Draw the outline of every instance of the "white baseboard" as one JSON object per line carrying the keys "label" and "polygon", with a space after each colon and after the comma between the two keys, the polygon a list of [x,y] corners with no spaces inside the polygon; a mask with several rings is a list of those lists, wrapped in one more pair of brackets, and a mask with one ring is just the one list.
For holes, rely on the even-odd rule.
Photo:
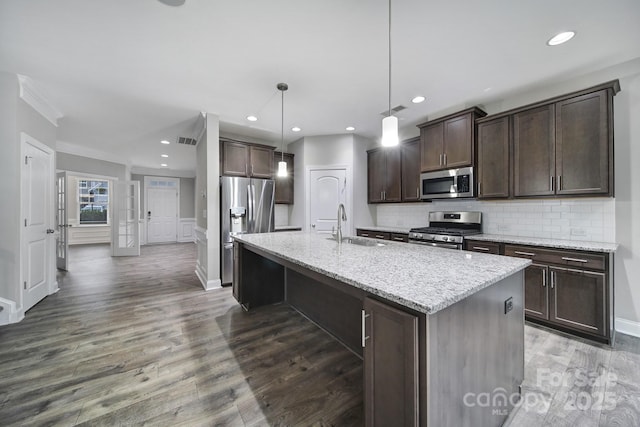
{"label": "white baseboard", "polygon": [[202,285],[204,290],[208,291],[209,290],[221,288],[222,284],[221,279],[209,280],[206,279],[206,276],[199,266],[197,266],[195,272]]}
{"label": "white baseboard", "polygon": [[615,318],[615,331],[640,338],[640,322],[637,322],[621,318]]}
{"label": "white baseboard", "polygon": [[16,304],[14,301],[0,298],[0,308],[2,308],[2,311],[0,311],[0,326],[3,325],[20,322],[24,317],[24,312],[18,309]]}

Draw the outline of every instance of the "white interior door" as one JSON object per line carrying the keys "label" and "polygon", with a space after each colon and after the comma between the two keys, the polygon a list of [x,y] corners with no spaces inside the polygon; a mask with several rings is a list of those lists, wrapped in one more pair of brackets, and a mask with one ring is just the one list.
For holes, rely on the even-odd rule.
{"label": "white interior door", "polygon": [[66,191],[67,172],[57,172],[56,189],[56,221],[58,232],[56,240],[56,264],[57,268],[66,271],[68,268],[68,227],[70,226],[68,221]]}
{"label": "white interior door", "polygon": [[[346,169],[327,169],[319,170],[311,169],[309,173],[309,214],[311,231],[319,233],[331,233],[333,229],[337,227],[337,210],[340,203],[346,204],[347,196]],[[347,215],[347,221],[342,224],[344,236],[349,235],[350,215]]]}
{"label": "white interior door", "polygon": [[176,188],[167,188],[147,187],[146,191],[147,203],[147,243],[168,243],[177,241],[177,213],[178,193]]}
{"label": "white interior door", "polygon": [[140,256],[139,223],[139,181],[114,181],[113,188],[112,222],[111,223],[112,237],[111,242],[112,256]]}
{"label": "white interior door", "polygon": [[23,291],[23,306],[25,312],[46,296],[53,291],[54,227],[54,207],[53,202],[54,188],[54,153],[50,148],[30,138],[26,134],[22,134],[22,139],[21,208],[24,228],[22,233],[21,256]]}

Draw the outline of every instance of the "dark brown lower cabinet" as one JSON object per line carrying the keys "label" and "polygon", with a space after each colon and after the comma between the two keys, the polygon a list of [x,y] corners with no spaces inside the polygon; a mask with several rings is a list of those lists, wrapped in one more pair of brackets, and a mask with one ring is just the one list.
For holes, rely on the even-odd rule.
{"label": "dark brown lower cabinet", "polygon": [[418,334],[418,317],[368,297],[364,301],[363,316],[366,316],[364,343],[365,421],[365,426],[417,426],[419,421],[418,389],[419,385]]}
{"label": "dark brown lower cabinet", "polygon": [[534,317],[545,320],[549,320],[549,295],[547,283],[548,281],[548,266],[539,264],[533,264],[525,269],[525,314],[529,317]]}
{"label": "dark brown lower cabinet", "polygon": [[604,273],[583,270],[549,267],[551,292],[551,307],[549,320],[560,325],[598,335],[606,335],[606,307],[607,303],[606,286],[606,278]]}

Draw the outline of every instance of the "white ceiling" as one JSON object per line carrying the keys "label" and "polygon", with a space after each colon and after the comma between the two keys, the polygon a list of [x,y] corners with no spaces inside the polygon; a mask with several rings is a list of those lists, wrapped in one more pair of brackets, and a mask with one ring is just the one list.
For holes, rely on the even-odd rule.
{"label": "white ceiling", "polygon": [[[196,119],[200,110],[220,115],[222,131],[280,143],[280,95],[275,86],[279,81],[290,84],[285,96],[285,144],[302,136],[345,133],[345,126],[354,125],[358,134],[379,139],[381,114],[387,107],[387,0],[235,0],[231,1],[187,0],[182,7],[170,7],[156,0],[0,0],[0,70],[30,76],[64,117],[59,121],[58,139],[66,147],[78,146],[105,152],[137,167],[159,168],[161,152],[169,153],[169,169],[195,170],[193,147],[159,145],[161,139],[175,140],[177,136],[194,136]],[[522,90],[556,82],[640,57],[640,0],[553,0],[519,1],[507,0],[463,1],[393,0],[393,88],[392,107],[401,104],[409,108],[398,114],[402,135],[416,135],[415,124],[452,108],[492,102]],[[548,47],[545,43],[552,35],[571,28],[578,35],[564,46]],[[421,93],[428,100],[415,106],[410,98]],[[252,124],[245,119],[248,114],[256,114],[260,120]],[[299,134],[291,131],[293,125],[303,128]]]}

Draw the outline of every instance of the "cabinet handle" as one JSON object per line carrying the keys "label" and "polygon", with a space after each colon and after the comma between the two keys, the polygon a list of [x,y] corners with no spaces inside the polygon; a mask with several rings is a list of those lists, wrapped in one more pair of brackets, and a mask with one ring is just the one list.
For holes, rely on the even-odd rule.
{"label": "cabinet handle", "polygon": [[383,193],[381,190],[380,195],[380,200],[384,200],[383,197]]}
{"label": "cabinet handle", "polygon": [[554,176],[550,176],[550,191],[554,192]]}
{"label": "cabinet handle", "polygon": [[245,164],[245,175],[248,176],[249,176],[248,166],[249,165]]}
{"label": "cabinet handle", "polygon": [[557,179],[557,183],[558,191],[561,191],[562,189],[562,184],[561,175],[558,175]]}
{"label": "cabinet handle", "polygon": [[405,240],[401,237],[393,237],[393,240],[398,241],[403,241]]}
{"label": "cabinet handle", "polygon": [[530,256],[532,257],[536,255],[535,253],[524,252],[520,251],[514,251],[514,253],[519,255]]}
{"label": "cabinet handle", "polygon": [[482,195],[481,194],[481,182],[478,182],[478,196]]}
{"label": "cabinet handle", "polygon": [[491,249],[484,247],[478,247],[474,246],[473,249],[475,250],[484,251],[488,251]]}
{"label": "cabinet handle", "polygon": [[419,199],[420,197],[420,189],[418,186],[416,189],[416,198]]}
{"label": "cabinet handle", "polygon": [[386,200],[386,191],[387,190],[383,191],[383,200]]}
{"label": "cabinet handle", "polygon": [[383,235],[375,235],[376,238],[381,239],[385,239],[385,236]]}
{"label": "cabinet handle", "polygon": [[546,287],[546,280],[547,282],[546,276],[547,276],[546,272],[543,272],[542,281],[542,287]]}
{"label": "cabinet handle", "polygon": [[251,168],[251,174],[253,177],[254,173],[254,167],[252,163]]}
{"label": "cabinet handle", "polygon": [[361,233],[361,236],[364,237],[369,237],[369,234],[367,233]]}
{"label": "cabinet handle", "polygon": [[361,342],[363,349],[366,345],[366,340],[370,338],[370,337],[366,335],[366,318],[370,315],[365,313],[367,312],[363,309],[361,312],[361,330],[362,328],[361,335]]}
{"label": "cabinet handle", "polygon": [[554,289],[555,281],[555,275],[553,271],[549,272],[551,273],[551,286],[550,284],[551,289]]}
{"label": "cabinet handle", "polygon": [[442,152],[439,157],[439,165],[441,166],[443,165],[442,158],[443,157]]}
{"label": "cabinet handle", "polygon": [[562,257],[562,260],[573,262],[588,263],[588,260],[575,258],[567,257]]}
{"label": "cabinet handle", "polygon": [[444,160],[444,165],[448,164],[447,163],[447,156],[445,152],[443,156]]}

